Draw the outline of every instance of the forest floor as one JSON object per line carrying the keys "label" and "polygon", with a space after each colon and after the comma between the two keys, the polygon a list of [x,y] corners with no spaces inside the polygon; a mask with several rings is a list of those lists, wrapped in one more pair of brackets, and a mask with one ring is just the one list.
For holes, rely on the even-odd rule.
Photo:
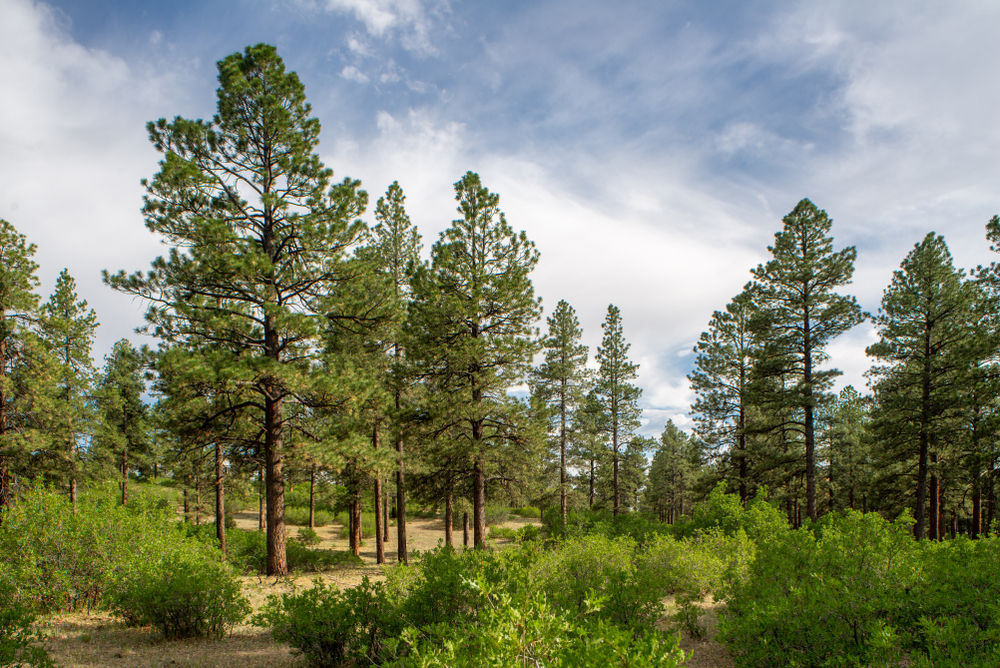
{"label": "forest floor", "polygon": [[[153,668],[186,666],[194,667],[243,668],[304,668],[305,662],[293,656],[289,647],[274,641],[267,630],[245,624],[236,627],[230,636],[219,640],[164,641],[156,630],[128,628],[103,611],[90,613],[51,615],[42,622],[50,654],[56,664],[65,668]],[[343,588],[357,585],[366,575],[372,580],[383,579],[382,567],[375,563],[375,540],[367,539],[360,552],[365,565],[346,567],[324,573],[296,574],[286,578],[244,577],[244,590],[256,612],[269,595],[287,592],[296,587],[309,587],[316,578]],[[701,604],[705,612],[700,621],[709,630],[704,640],[695,640],[682,633],[681,647],[692,657],[684,665],[689,668],[729,668],[733,665],[727,650],[714,641],[718,607],[710,598]],[[441,519],[413,519],[407,521],[408,551],[432,549],[444,540],[444,524]],[[336,523],[315,529],[323,541],[317,547],[342,551],[348,549],[347,540],[338,538],[342,526]],[[236,514],[237,527],[252,530],[257,528],[257,514],[248,512]],[[397,543],[394,525],[389,531],[390,539],[384,547],[388,564],[396,563]],[[514,518],[503,525],[514,529],[537,520]],[[462,531],[454,532],[455,543],[462,544]],[[298,528],[289,526],[289,537],[294,536]],[[667,600],[667,613],[672,611],[673,601]],[[664,619],[663,629],[670,628]]]}

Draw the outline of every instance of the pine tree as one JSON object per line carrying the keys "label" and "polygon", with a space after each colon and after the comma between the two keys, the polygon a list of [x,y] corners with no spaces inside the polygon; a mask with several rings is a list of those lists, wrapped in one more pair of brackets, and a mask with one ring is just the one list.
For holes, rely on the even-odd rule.
{"label": "pine tree", "polygon": [[641,413],[637,403],[642,391],[631,383],[637,376],[638,365],[629,361],[628,352],[630,346],[624,339],[619,308],[609,304],[607,316],[602,326],[604,335],[597,353],[599,368],[595,390],[605,414],[611,439],[613,476],[613,516],[619,515],[621,501],[619,468],[621,444],[629,442],[632,434],[638,426]]}
{"label": "pine tree", "polygon": [[342,283],[350,279],[343,259],[363,228],[357,217],[365,209],[366,197],[358,182],[348,179],[331,187],[332,174],[315,155],[320,130],[297,75],[287,72],[274,47],[261,44],[229,56],[219,63],[218,110],[212,121],[160,120],[147,126],[153,146],[164,155],[159,173],[146,186],[144,214],[147,226],[173,246],[168,257],[156,259],[149,274],[105,276],[114,288],[149,301],[147,316],[151,331],[172,346],[193,338],[201,347],[183,367],[198,383],[211,374],[222,374],[221,382],[242,384],[249,402],[258,411],[267,489],[267,574],[279,575],[287,573],[283,462],[286,456],[285,436],[313,417],[313,397],[330,397],[340,379],[325,374],[311,361],[319,356],[322,329],[328,318],[338,316],[336,296]]}
{"label": "pine tree", "polygon": [[405,196],[397,181],[389,186],[384,197],[379,198],[375,210],[376,225],[371,231],[369,243],[363,248],[362,254],[387,281],[388,297],[386,322],[380,336],[386,353],[391,356],[392,365],[384,379],[392,398],[392,439],[398,459],[395,475],[397,518],[397,560],[408,564],[406,524],[406,491],[404,445],[404,410],[407,396],[408,382],[402,342],[402,328],[410,295],[410,281],[417,265],[422,244],[418,231],[411,223],[405,209]]}
{"label": "pine tree", "polygon": [[433,447],[463,453],[470,465],[473,490],[474,544],[482,548],[485,540],[485,505],[488,460],[503,451],[505,445],[517,440],[517,404],[507,396],[507,390],[524,378],[537,347],[534,325],[540,314],[540,301],[535,298],[529,275],[539,255],[524,233],[514,233],[499,208],[499,196],[486,190],[477,174],[470,172],[454,185],[461,218],[454,221],[431,249],[431,266],[419,268],[412,280],[413,299],[406,325],[406,354],[428,387],[426,402],[430,433],[439,437]]}
{"label": "pine tree", "polygon": [[677,427],[672,420],[668,420],[661,435],[651,462],[645,499],[646,505],[655,511],[661,521],[673,524],[686,513],[690,515],[695,479],[701,464],[701,449],[695,437],[690,437]]}
{"label": "pine tree", "polygon": [[751,328],[751,322],[756,312],[752,287],[749,283],[723,311],[715,311],[709,323],[709,329],[702,334],[694,350],[697,354],[694,370],[687,377],[696,396],[692,409],[697,433],[715,458],[724,461],[723,476],[727,478],[734,476],[741,499],[745,504],[751,493],[751,439],[748,433],[748,423],[752,414],[751,399],[751,387],[753,376],[753,365],[759,346]]}
{"label": "pine tree", "polygon": [[105,366],[97,387],[97,400],[100,422],[95,439],[97,448],[105,457],[114,461],[117,470],[122,504],[127,504],[129,476],[135,461],[145,455],[150,443],[150,433],[149,408],[142,399],[146,386],[144,375],[145,365],[142,353],[134,348],[128,340],[122,339],[115,344],[110,355],[105,357]]}
{"label": "pine tree", "polygon": [[554,430],[557,435],[560,460],[560,511],[564,524],[567,519],[567,449],[573,414],[582,401],[590,380],[586,365],[588,354],[587,346],[580,344],[581,331],[575,311],[566,301],[561,300],[552,315],[547,319],[548,333],[543,340],[544,362],[533,372],[531,384],[535,394],[554,409]]}
{"label": "pine tree", "polygon": [[37,247],[30,243],[7,221],[0,219],[0,514],[11,505],[11,476],[26,465],[25,449],[21,445],[28,427],[25,406],[31,402],[29,395],[34,388],[23,382],[23,372],[38,349],[32,345],[31,329],[37,320],[37,296],[34,291],[39,282],[36,273],[38,266],[32,259]]}
{"label": "pine tree", "polygon": [[[875,394],[874,428],[888,460],[916,461],[915,536],[922,540],[927,532],[927,498],[931,459],[946,442],[962,400],[956,380],[959,370],[967,361],[962,353],[967,336],[971,304],[971,291],[963,282],[963,272],[954,268],[952,258],[943,237],[931,232],[904,259],[885,292],[875,321],[880,340],[867,348],[867,353],[878,362],[869,372]],[[937,502],[931,499],[931,530],[937,534]]]}
{"label": "pine tree", "polygon": [[95,373],[91,352],[97,326],[96,314],[84,300],[78,301],[75,282],[65,268],[58,277],[54,293],[40,311],[40,334],[45,346],[56,362],[58,374],[56,396],[46,421],[53,447],[65,465],[71,502],[75,503],[77,495],[77,452],[80,439],[87,436],[93,420],[91,400],[92,388]]}
{"label": "pine tree", "polygon": [[814,410],[840,371],[817,368],[828,358],[823,349],[833,339],[863,321],[864,317],[854,298],[837,294],[837,289],[851,282],[856,251],[853,246],[834,253],[830,230],[832,221],[808,199],[804,199],[783,219],[784,229],[775,234],[775,244],[768,248],[774,258],[753,270],[761,317],[755,327],[772,343],[767,355],[774,361],[782,361],[782,367],[771,370],[787,379],[776,395],[781,406],[792,411],[782,422],[800,432],[804,447],[807,512],[810,519],[817,519]]}

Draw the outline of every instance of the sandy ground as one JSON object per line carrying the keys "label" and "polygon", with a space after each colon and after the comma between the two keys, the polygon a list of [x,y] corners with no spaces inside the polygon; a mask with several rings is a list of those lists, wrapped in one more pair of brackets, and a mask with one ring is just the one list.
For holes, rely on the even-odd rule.
{"label": "sandy ground", "polygon": [[[247,625],[237,626],[230,637],[215,641],[198,640],[165,642],[155,630],[126,628],[105,613],[51,616],[43,622],[43,629],[48,637],[50,654],[57,664],[69,668],[127,667],[144,668],[175,666],[234,668],[304,668],[304,662],[292,656],[288,647],[273,642],[268,631]],[[295,587],[308,587],[316,578],[343,588],[356,585],[366,576],[373,580],[383,579],[382,566],[375,564],[375,539],[366,539],[360,554],[366,564],[321,574],[297,574],[284,578],[244,577],[245,592],[256,610],[270,595],[286,592]],[[729,668],[733,665],[727,651],[713,640],[719,605],[710,599],[703,603],[704,614],[701,620],[708,631],[705,639],[698,641],[682,635],[681,647],[694,655],[684,665],[690,668]],[[412,519],[407,522],[409,552],[432,549],[444,541],[444,522],[439,519]],[[318,546],[325,549],[348,550],[348,541],[338,537],[341,528],[338,523],[315,529],[323,541]],[[397,551],[396,527],[391,525],[385,549],[388,564],[395,564]],[[237,527],[255,531],[258,519],[255,513],[236,514]],[[515,518],[503,525],[514,528],[538,521]],[[455,545],[461,546],[462,531],[454,532]],[[299,527],[289,526],[289,538],[296,536]],[[667,613],[673,612],[673,601],[667,600]],[[668,623],[664,620],[661,627],[668,629]]]}

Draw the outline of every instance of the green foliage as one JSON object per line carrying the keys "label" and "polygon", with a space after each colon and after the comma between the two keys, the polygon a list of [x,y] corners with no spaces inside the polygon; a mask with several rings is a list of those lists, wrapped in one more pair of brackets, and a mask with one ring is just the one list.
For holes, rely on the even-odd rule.
{"label": "green foliage", "polygon": [[[227,562],[239,571],[248,574],[258,574],[266,571],[267,555],[266,536],[263,532],[234,529],[227,532]],[[320,572],[345,567],[361,565],[362,560],[347,551],[335,551],[323,549],[313,549],[297,540],[287,542],[286,551],[288,570],[298,572]],[[214,525],[208,524],[200,526],[187,525],[188,536],[196,536],[204,543],[211,545],[217,544]]]}
{"label": "green foliage", "polygon": [[538,585],[554,606],[575,615],[587,612],[587,600],[596,596],[603,601],[602,609],[595,615],[619,626],[641,632],[649,631],[662,613],[661,599],[664,594],[663,572],[639,567],[636,542],[628,537],[610,538],[599,533],[576,539],[570,539],[541,557],[537,566]]}
{"label": "green foliage", "polygon": [[135,559],[154,559],[184,538],[171,516],[144,497],[136,496],[128,506],[120,506],[111,488],[82,494],[74,508],[65,495],[42,487],[33,487],[26,491],[0,524],[0,582],[13,586],[19,599],[45,612],[72,611],[96,607],[107,592],[115,587],[126,564]]}
{"label": "green foliage", "polygon": [[254,617],[254,624],[271,628],[275,640],[289,644],[295,654],[304,656],[311,667],[326,668],[353,665],[369,665],[378,659],[387,635],[401,630],[390,614],[390,606],[383,583],[371,583],[366,576],[358,586],[344,590],[329,586],[318,580],[307,590],[269,597],[262,611]]}
{"label": "green foliage", "polygon": [[241,594],[241,584],[230,567],[218,561],[218,554],[210,549],[196,549],[193,542],[152,562],[144,558],[132,564],[122,588],[112,596],[111,606],[114,612],[132,625],[152,625],[158,628],[167,640],[190,638],[221,638],[233,625],[242,621],[250,611],[249,601]]}
{"label": "green foliage", "polygon": [[[308,527],[309,523],[309,510],[308,506],[286,506],[285,515],[286,524],[291,525]],[[336,519],[332,513],[326,510],[314,509],[314,525],[318,527],[326,526],[331,523]]]}
{"label": "green foliage", "polygon": [[35,615],[17,599],[16,591],[8,584],[0,583],[0,668],[16,668],[24,666],[47,668],[55,666],[44,647],[40,646],[44,639],[41,633],[33,627]]}
{"label": "green foliage", "polygon": [[313,547],[319,544],[322,540],[319,536],[316,531],[307,527],[301,527],[298,531],[296,539],[300,544],[306,547]]}
{"label": "green foliage", "polygon": [[809,665],[851,665],[852,660],[863,666],[875,658],[880,641],[897,630],[911,599],[911,588],[919,579],[918,546],[911,537],[912,520],[906,517],[890,524],[874,513],[865,515],[851,511],[844,516],[826,515],[815,533],[805,530],[782,532],[759,542],[756,558],[745,581],[733,585],[720,626],[721,635],[738,666]]}
{"label": "green foliage", "polygon": [[532,506],[523,506],[525,507],[512,508],[510,512],[523,518],[532,519],[539,519],[541,516],[541,512],[539,508]]}
{"label": "green foliage", "polygon": [[[362,539],[375,537],[375,516],[374,512],[366,511],[362,511],[361,516]],[[342,524],[339,534],[340,539],[345,539],[349,538],[349,529],[350,521],[348,511],[338,513],[333,520]]]}

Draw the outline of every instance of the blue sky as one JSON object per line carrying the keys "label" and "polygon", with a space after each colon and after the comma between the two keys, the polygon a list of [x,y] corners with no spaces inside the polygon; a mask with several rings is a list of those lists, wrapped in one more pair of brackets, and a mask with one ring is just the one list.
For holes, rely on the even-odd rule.
{"label": "blue sky", "polygon": [[[162,117],[209,117],[214,113],[215,61],[254,42],[275,43],[289,68],[298,71],[323,130],[320,155],[339,177],[359,177],[374,201],[394,179],[404,187],[411,216],[430,245],[455,216],[452,185],[466,170],[475,170],[500,198],[509,221],[536,242],[542,257],[533,281],[548,310],[563,298],[576,308],[593,355],[609,302],[618,305],[640,374],[647,434],[658,434],[667,418],[688,427],[690,350],[714,310],[723,308],[763,260],[783,215],[807,196],[832,216],[835,245],[858,248],[855,282],[848,290],[874,311],[893,271],[915,243],[931,230],[944,234],[960,267],[991,262],[983,226],[1000,208],[1000,79],[994,69],[1000,58],[1000,5],[988,2],[545,2],[471,2],[424,0],[256,0],[152,2],[80,0],[0,0],[0,214],[37,244],[43,295],[50,293],[60,269],[67,267],[102,322],[94,355],[99,358],[141,322],[142,306],[100,284],[100,269],[142,270],[163,249],[142,225],[140,179],[154,175],[158,156],[146,139],[144,122]],[[842,382],[864,387],[865,347],[875,336],[865,324],[831,345],[832,364],[845,372]]]}

